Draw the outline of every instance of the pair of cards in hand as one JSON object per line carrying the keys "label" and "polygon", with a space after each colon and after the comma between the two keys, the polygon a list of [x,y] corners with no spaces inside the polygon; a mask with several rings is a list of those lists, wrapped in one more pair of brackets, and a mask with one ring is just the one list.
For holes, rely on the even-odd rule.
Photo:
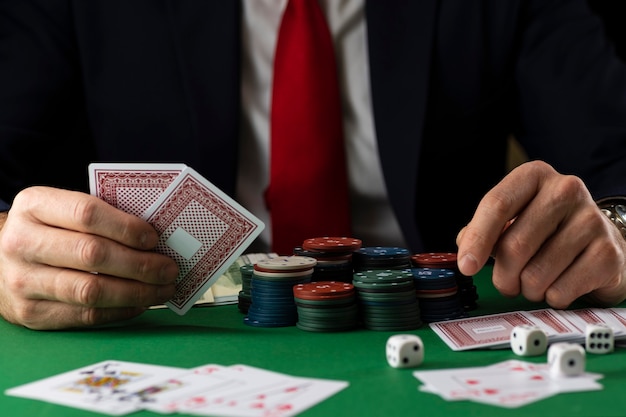
{"label": "pair of cards in hand", "polygon": [[264,229],[263,222],[194,170],[183,164],[92,163],[88,167],[89,175],[90,193],[119,209],[142,218],[151,224],[160,236],[156,251],[174,259],[179,267],[179,275],[176,282],[177,290],[175,296],[165,304],[179,315],[184,315],[230,265],[235,261]]}
{"label": "pair of cards in hand", "polygon": [[207,364],[190,369],[113,360],[108,360],[6,390],[7,395],[35,399],[110,415],[123,415],[140,410],[148,410],[162,414],[181,413],[198,415],[252,417],[289,417],[297,414],[347,387],[348,382],[311,378],[297,377],[240,364],[229,366]]}

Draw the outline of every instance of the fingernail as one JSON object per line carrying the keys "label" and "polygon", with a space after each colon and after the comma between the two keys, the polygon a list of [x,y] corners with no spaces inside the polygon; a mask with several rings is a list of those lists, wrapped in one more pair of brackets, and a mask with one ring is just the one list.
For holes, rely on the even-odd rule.
{"label": "fingernail", "polygon": [[461,272],[465,275],[472,275],[477,272],[478,268],[478,263],[475,257],[471,254],[465,254],[461,259],[459,263],[459,268]]}
{"label": "fingernail", "polygon": [[142,249],[146,249],[147,247],[148,234],[145,232],[140,234],[140,246]]}

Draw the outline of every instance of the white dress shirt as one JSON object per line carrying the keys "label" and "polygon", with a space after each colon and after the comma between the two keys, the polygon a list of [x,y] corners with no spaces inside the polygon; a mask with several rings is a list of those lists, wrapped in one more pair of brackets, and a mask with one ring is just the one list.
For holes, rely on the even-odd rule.
{"label": "white dress shirt", "polygon": [[[353,237],[360,238],[365,246],[406,246],[399,227],[388,201],[376,141],[371,99],[364,0],[319,0],[321,7],[325,14],[334,41],[342,99],[344,131],[351,195]],[[278,29],[287,0],[243,0],[242,49],[242,125],[240,143],[239,172],[237,188],[238,200],[267,225],[260,237],[263,246],[250,249],[267,252],[271,239],[270,217],[263,197],[269,178],[269,127],[273,61]]]}

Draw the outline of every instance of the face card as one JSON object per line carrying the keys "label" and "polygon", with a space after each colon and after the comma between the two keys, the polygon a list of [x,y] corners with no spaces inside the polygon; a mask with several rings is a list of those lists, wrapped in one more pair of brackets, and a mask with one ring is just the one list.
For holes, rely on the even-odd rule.
{"label": "face card", "polygon": [[111,415],[121,415],[136,411],[142,408],[141,401],[137,401],[138,396],[132,394],[142,391],[147,387],[160,385],[165,386],[164,381],[174,381],[176,377],[188,371],[181,368],[108,360],[10,389],[6,391],[7,395],[41,400],[49,402]]}
{"label": "face card", "polygon": [[188,167],[178,176],[156,202],[141,216],[152,225],[161,236],[155,250],[174,259],[179,267],[179,276],[177,280],[177,291],[174,297],[165,304],[178,314],[185,314],[206,291],[252,242],[264,228],[265,224],[194,170]]}
{"label": "face card", "polygon": [[100,198],[116,208],[139,217],[153,204],[187,166],[183,164],[166,164],[144,163],[140,164],[126,163],[91,163],[88,168],[89,175],[90,193]]}

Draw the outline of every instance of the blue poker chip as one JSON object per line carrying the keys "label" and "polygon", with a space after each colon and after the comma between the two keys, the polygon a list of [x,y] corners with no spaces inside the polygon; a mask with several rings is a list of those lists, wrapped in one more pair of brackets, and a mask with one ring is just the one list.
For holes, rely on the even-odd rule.
{"label": "blue poker chip", "polygon": [[310,282],[308,279],[306,280],[297,280],[286,282],[271,282],[259,280],[252,280],[250,287],[252,288],[274,290],[274,289],[279,291],[284,290],[291,290],[294,285],[306,283]]}
{"label": "blue poker chip", "polygon": [[368,259],[397,258],[410,257],[411,253],[408,249],[400,247],[390,247],[374,246],[372,247],[363,247],[357,251],[353,253],[353,258],[363,258]]}
{"label": "blue poker chip", "polygon": [[286,327],[295,325],[295,323],[288,321],[280,321],[282,320],[275,321],[271,321],[259,320],[246,316],[243,320],[244,324],[255,327],[262,327],[266,328],[275,327]]}
{"label": "blue poker chip", "polygon": [[368,269],[392,269],[411,268],[410,257],[411,253],[408,249],[400,247],[393,247],[374,246],[370,247],[363,247],[352,254],[353,258],[354,269],[357,271]]}
{"label": "blue poker chip", "polygon": [[415,279],[426,279],[424,280],[435,279],[452,278],[456,279],[456,274],[454,270],[443,268],[425,268],[415,267],[410,269],[412,274]]}

